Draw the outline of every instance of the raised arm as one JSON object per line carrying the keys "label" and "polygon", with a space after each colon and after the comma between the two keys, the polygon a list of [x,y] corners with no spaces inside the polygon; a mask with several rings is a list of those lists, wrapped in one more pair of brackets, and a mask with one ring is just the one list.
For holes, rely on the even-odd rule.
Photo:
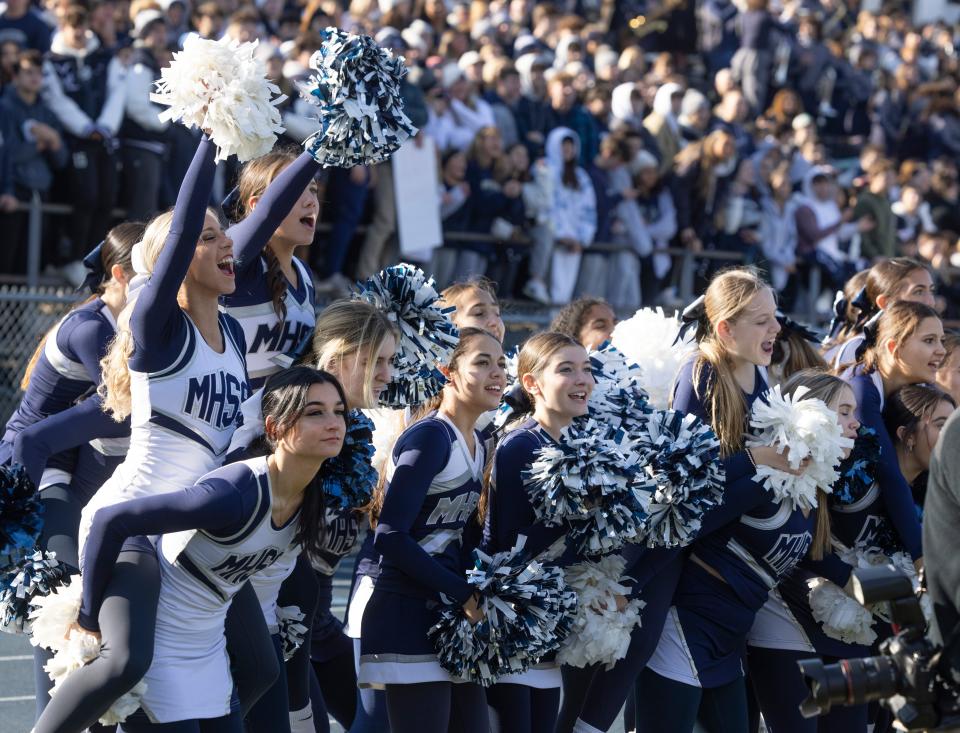
{"label": "raised arm", "polygon": [[449,454],[448,438],[441,428],[425,423],[402,435],[396,450],[398,455],[395,470],[389,483],[375,535],[374,545],[384,558],[395,565],[417,582],[428,588],[464,603],[472,593],[471,587],[464,578],[444,567],[428,554],[410,534],[410,530],[420,511],[433,478],[443,469]]}
{"label": "raised arm", "polygon": [[[130,320],[130,328],[136,345],[141,353],[135,353],[141,371],[153,371],[167,366],[163,357],[169,356],[170,348],[165,348],[184,325],[177,297],[182,283],[188,271],[203,227],[212,189],[216,165],[214,161],[215,146],[205,135],[201,140],[179,191],[169,232],[149,280],[138,295]],[[152,354],[142,352],[153,352],[160,358],[152,359]]]}
{"label": "raised arm", "polygon": [[284,169],[268,186],[258,201],[256,206],[248,216],[230,228],[228,232],[234,243],[235,266],[238,272],[245,270],[256,262],[261,252],[319,170],[320,166],[311,155],[305,152]]}
{"label": "raised arm", "polygon": [[[211,477],[206,480],[182,491],[140,498],[102,508],[95,513],[82,560],[83,599],[77,623],[89,631],[99,631],[98,616],[104,593],[125,540],[131,537],[143,535],[155,535],[197,529],[225,534],[240,530],[251,512],[258,493],[239,490],[236,482],[227,478]],[[240,465],[237,473],[250,473],[246,466]]]}

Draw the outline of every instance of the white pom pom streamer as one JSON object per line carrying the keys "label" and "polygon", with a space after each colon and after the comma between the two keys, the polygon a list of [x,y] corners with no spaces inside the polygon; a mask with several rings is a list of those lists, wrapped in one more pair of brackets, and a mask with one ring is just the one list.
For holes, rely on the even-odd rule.
{"label": "white pom pom streamer", "polygon": [[[48,595],[36,599],[34,609],[31,614],[32,631],[31,644],[54,651],[53,658],[43,667],[54,684],[50,694],[54,696],[66,678],[73,672],[100,655],[100,643],[93,636],[73,630],[68,631],[77,619],[81,603],[82,587],[80,576],[75,576],[69,585],[59,586]],[[140,707],[140,701],[146,689],[146,682],[140,681],[128,692],[116,700],[99,721],[104,725],[116,725],[122,722]]]}
{"label": "white pom pom streamer", "polygon": [[[908,553],[902,552],[897,552],[886,554],[875,548],[869,548],[859,547],[855,550],[835,543],[837,553],[843,561],[855,568],[868,568],[884,565],[891,565],[908,577],[911,581],[913,589],[919,600],[923,613],[928,625],[933,621],[934,613],[932,601],[928,593],[922,589],[919,576],[913,561]],[[881,603],[870,607],[873,614],[882,619],[889,622],[888,604]]]}
{"label": "white pom pom streamer", "polygon": [[285,99],[277,86],[266,79],[266,65],[255,53],[257,43],[241,43],[224,38],[219,41],[204,39],[191,33],[185,41],[183,50],[174,54],[172,63],[161,71],[161,78],[156,82],[157,92],[150,95],[153,102],[171,107],[159,115],[163,121],[179,121],[187,127],[209,130],[213,141],[217,146],[217,161],[236,155],[241,162],[269,153],[283,129],[277,105]]}
{"label": "white pom pom streamer", "polygon": [[281,640],[284,660],[289,661],[304,642],[306,634],[310,630],[302,622],[306,616],[298,606],[288,606],[282,607],[278,606],[276,612]]}
{"label": "white pom pom streamer", "polygon": [[660,307],[639,309],[631,318],[619,322],[612,333],[612,344],[642,370],[642,385],[648,394],[650,406],[665,410],[669,404],[675,378],[682,365],[696,347],[690,340],[674,345],[680,329],[680,318],[666,315]]}
{"label": "white pom pom streamer", "polygon": [[309,83],[300,85],[301,96],[309,103],[318,107],[321,130],[305,141],[305,147],[321,165],[346,168],[385,161],[409,137],[416,134],[417,130],[404,112],[399,83],[406,73],[402,57],[395,58],[390,52],[381,48],[368,36],[352,35],[332,27],[321,32],[322,46],[311,58],[310,67],[316,74]]}
{"label": "white pom pom streamer", "polygon": [[640,612],[645,604],[638,599],[630,600],[622,611],[617,609],[616,596],[627,596],[630,590],[620,583],[625,566],[625,560],[619,556],[612,555],[595,562],[589,561],[568,567],[564,574],[567,585],[577,592],[577,612],[568,641],[560,650],[557,659],[563,664],[578,667],[584,667],[594,664],[604,664],[607,670],[612,668],[617,661],[625,657],[630,643],[630,635],[635,627],[640,626]]}
{"label": "white pom pom streamer", "polygon": [[392,450],[397,439],[404,430],[407,416],[405,410],[383,407],[363,410],[367,417],[371,419],[374,425],[373,435],[374,455],[372,462],[373,467],[379,474],[383,475],[387,469]]}
{"label": "white pom pom streamer", "polygon": [[871,627],[874,621],[873,614],[866,608],[835,584],[824,578],[817,577],[808,580],[809,594],[808,598],[813,617],[822,627],[823,631],[828,637],[852,644],[871,645],[878,637]]}
{"label": "white pom pom streamer", "polygon": [[828,494],[839,477],[838,469],[844,449],[853,447],[853,440],[844,437],[835,412],[819,399],[804,399],[807,389],[800,386],[792,396],[783,396],[778,385],[767,393],[766,401],[758,399],[754,404],[751,416],[752,435],[748,440],[749,446],[773,446],[780,452],[789,449],[788,462],[793,469],[799,468],[803,460],[809,458],[811,462],[800,476],[762,465],[757,466],[757,477],[780,501],[787,500],[796,508],[809,509],[817,506],[816,492],[819,487]]}

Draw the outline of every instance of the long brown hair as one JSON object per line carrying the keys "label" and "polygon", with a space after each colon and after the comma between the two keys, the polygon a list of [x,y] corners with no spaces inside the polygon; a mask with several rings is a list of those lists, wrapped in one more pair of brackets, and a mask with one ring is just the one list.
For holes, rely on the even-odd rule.
{"label": "long brown hair", "polygon": [[716,326],[722,321],[734,321],[741,316],[757,294],[770,289],[753,268],[732,268],[717,274],[708,286],[704,300],[706,332],[700,340],[693,372],[693,383],[697,391],[709,367],[713,372],[712,377],[705,384],[705,394],[697,394],[706,407],[709,422],[720,442],[722,456],[726,457],[743,449],[747,410],[742,390],[734,377],[732,360],[716,331]]}
{"label": "long brown hair", "polygon": [[928,266],[917,260],[907,257],[894,257],[882,261],[872,266],[868,272],[865,285],[870,310],[863,315],[868,317],[879,310],[877,302],[882,295],[888,299],[888,307],[898,296],[904,280],[912,273],[921,270],[929,272]]}
{"label": "long brown hair", "polygon": [[[783,386],[783,394],[792,397],[800,386],[808,389],[800,399],[818,399],[829,406],[848,385],[842,380],[826,371],[815,369],[806,369],[798,372],[791,376]],[[817,521],[813,540],[810,551],[812,559],[818,561],[831,551],[831,541],[830,518],[827,495],[823,490],[817,488]]]}
{"label": "long brown hair", "polygon": [[[132,277],[131,253],[134,245],[142,239],[146,225],[141,222],[125,222],[114,227],[108,231],[100,249],[100,262],[104,274],[93,295],[71,306],[71,312],[105,293],[107,287],[113,278],[111,273],[114,265],[119,265],[128,277]],[[24,391],[28,389],[32,373],[43,350],[50,330],[43,337],[29,360],[23,377],[19,388]]]}
{"label": "long brown hair", "polygon": [[[241,219],[249,215],[252,210],[250,203],[251,199],[260,197],[275,178],[297,157],[293,150],[277,150],[246,163],[240,174],[237,185],[238,197],[237,211]],[[278,317],[283,321],[286,316],[285,300],[288,284],[276,255],[269,244],[262,250],[267,266],[266,278],[274,309]]]}
{"label": "long brown hair", "polygon": [[867,374],[878,369],[884,352],[884,344],[892,340],[897,343],[892,356],[896,357],[901,345],[911,338],[920,327],[923,321],[929,318],[941,319],[936,310],[924,304],[907,301],[898,301],[883,311],[876,326],[876,336],[869,336],[875,342],[866,347],[857,361]]}
{"label": "long brown hair", "polygon": [[[930,418],[941,402],[948,402],[953,408],[957,407],[955,400],[940,388],[929,384],[914,384],[902,387],[892,394],[886,401],[883,412],[884,424],[891,439],[895,444],[906,443],[906,437],[915,435],[922,421]],[[899,428],[904,428],[906,434],[903,439],[898,435]]]}

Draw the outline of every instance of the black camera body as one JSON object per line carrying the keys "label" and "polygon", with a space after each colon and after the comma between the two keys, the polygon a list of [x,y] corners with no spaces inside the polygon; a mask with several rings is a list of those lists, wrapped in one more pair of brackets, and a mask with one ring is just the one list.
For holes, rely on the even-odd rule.
{"label": "black camera body", "polygon": [[801,705],[801,712],[807,718],[827,713],[833,705],[857,705],[880,699],[906,730],[925,730],[957,726],[960,722],[960,703],[957,689],[939,671],[941,650],[926,638],[924,616],[910,580],[892,565],[856,570],[854,574],[854,591],[858,600],[865,605],[888,603],[895,635],[883,641],[878,656],[843,660],[827,666],[818,658],[799,662],[801,671],[807,679],[810,695]]}

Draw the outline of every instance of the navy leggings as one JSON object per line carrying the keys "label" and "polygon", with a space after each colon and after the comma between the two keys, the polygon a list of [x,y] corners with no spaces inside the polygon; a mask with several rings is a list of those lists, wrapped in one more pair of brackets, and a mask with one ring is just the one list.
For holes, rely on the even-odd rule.
{"label": "navy leggings", "polygon": [[229,715],[217,718],[188,720],[165,723],[152,723],[140,709],[121,724],[119,730],[123,733],[243,733],[243,725],[238,705]]}
{"label": "navy leggings", "polygon": [[692,733],[698,722],[705,733],[748,733],[748,717],[745,684],[742,677],[720,687],[704,689],[665,678],[646,668],[640,675],[636,702],[637,718],[637,733]]}
{"label": "navy leggings", "polygon": [[[868,706],[835,707],[825,716],[807,719],[800,714],[799,705],[807,695],[808,691],[798,666],[800,660],[818,657],[816,653],[749,647],[748,656],[750,678],[768,733],[866,733],[868,722]],[[823,656],[823,661],[828,664],[836,662],[838,658]]]}
{"label": "navy leggings", "polygon": [[413,684],[391,684],[386,686],[386,700],[391,733],[446,733],[451,730],[460,733],[489,733],[487,703],[483,688],[475,683],[428,682]]}
{"label": "navy leggings", "polygon": [[328,733],[329,729],[328,717],[332,716],[345,730],[350,730],[355,720],[357,708],[357,682],[352,649],[350,644],[339,654],[323,661],[313,661],[311,672],[311,693],[316,733]]}
{"label": "navy leggings", "polygon": [[495,711],[497,724],[494,729],[501,733],[554,733],[560,702],[560,688],[541,689],[519,684],[502,683],[493,685],[486,690],[487,704]]}
{"label": "navy leggings", "polygon": [[[370,688],[358,688],[356,695],[356,712],[353,723],[349,729],[349,733],[389,733],[390,725],[388,720],[386,696],[384,691]],[[359,673],[360,639],[354,639],[354,680]]]}
{"label": "navy leggings", "polygon": [[275,658],[280,671],[276,679],[251,708],[244,717],[245,726],[247,733],[290,733],[290,725],[287,680],[283,658],[282,641],[279,634],[273,634],[271,638],[273,645]]}

